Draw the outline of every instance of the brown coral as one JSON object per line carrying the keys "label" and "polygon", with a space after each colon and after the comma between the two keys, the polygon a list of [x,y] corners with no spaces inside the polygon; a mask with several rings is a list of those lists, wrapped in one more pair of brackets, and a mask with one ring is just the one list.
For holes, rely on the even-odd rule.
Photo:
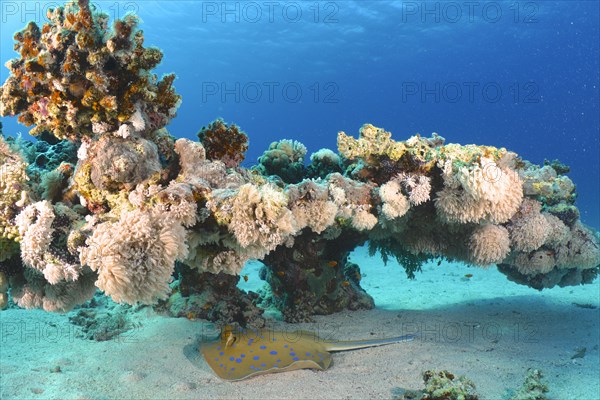
{"label": "brown coral", "polygon": [[220,160],[229,168],[235,167],[239,166],[245,157],[245,153],[248,148],[248,136],[235,124],[228,125],[221,119],[217,119],[201,129],[197,136],[205,148],[207,160]]}

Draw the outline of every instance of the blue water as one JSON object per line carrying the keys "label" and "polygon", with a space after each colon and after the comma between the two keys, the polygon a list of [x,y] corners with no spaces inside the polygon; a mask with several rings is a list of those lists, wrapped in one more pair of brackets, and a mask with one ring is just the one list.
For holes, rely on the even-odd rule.
{"label": "blue water", "polygon": [[[323,147],[335,148],[337,131],[356,134],[362,124],[368,122],[393,132],[396,139],[403,140],[416,133],[438,132],[450,142],[486,144],[506,147],[535,163],[557,158],[572,167],[570,176],[577,185],[583,222],[600,229],[599,14],[597,1],[469,2],[334,1],[326,2],[254,2],[114,1],[94,3],[114,19],[131,10],[141,16],[147,44],[161,47],[166,55],[157,72],[177,72],[176,88],[184,100],[177,117],[168,128],[174,136],[194,138],[198,129],[218,117],[239,124],[249,135],[251,140],[247,163],[253,163],[270,142],[285,137],[302,141],[311,152]],[[32,18],[43,24],[45,8],[55,2],[1,2],[1,62],[14,56],[10,36]],[[6,133],[28,132],[11,118],[3,118]],[[5,81],[8,70],[1,68],[0,79]]]}

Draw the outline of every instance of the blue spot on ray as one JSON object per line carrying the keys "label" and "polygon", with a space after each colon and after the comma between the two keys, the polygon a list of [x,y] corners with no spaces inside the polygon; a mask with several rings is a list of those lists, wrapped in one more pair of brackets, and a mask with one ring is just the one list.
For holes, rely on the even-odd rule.
{"label": "blue spot on ray", "polygon": [[271,351],[270,352],[271,355],[276,355],[277,353],[277,351],[273,350]]}
{"label": "blue spot on ray", "polygon": [[310,352],[306,352],[306,356],[310,357],[311,355],[311,353]]}
{"label": "blue spot on ray", "polygon": [[242,361],[242,359],[241,358],[237,358],[235,361],[237,362],[235,363],[241,363]]}
{"label": "blue spot on ray", "polygon": [[288,348],[288,344],[286,344],[285,343],[284,348]]}
{"label": "blue spot on ray", "polygon": [[233,356],[229,358],[230,361],[234,361],[235,359]]}
{"label": "blue spot on ray", "polygon": [[240,356],[241,358],[245,358],[245,354],[241,354]]}
{"label": "blue spot on ray", "polygon": [[259,356],[254,356],[253,358],[254,360],[258,360],[259,358]]}
{"label": "blue spot on ray", "polygon": [[263,363],[262,362],[261,367],[266,367],[266,365],[267,364]]}
{"label": "blue spot on ray", "polygon": [[290,356],[294,356],[297,354],[294,352],[290,352]]}
{"label": "blue spot on ray", "polygon": [[261,344],[260,349],[264,349],[262,350],[266,349],[266,346],[262,345]]}
{"label": "blue spot on ray", "polygon": [[292,359],[293,361],[297,361],[300,359],[297,357],[293,357]]}
{"label": "blue spot on ray", "polygon": [[221,356],[225,355],[224,354],[224,352],[222,351],[218,354]]}

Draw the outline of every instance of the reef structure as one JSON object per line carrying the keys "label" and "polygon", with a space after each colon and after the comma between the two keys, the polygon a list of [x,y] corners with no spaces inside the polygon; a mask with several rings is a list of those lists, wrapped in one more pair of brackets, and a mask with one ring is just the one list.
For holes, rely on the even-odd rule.
{"label": "reef structure", "polygon": [[573,182],[565,175],[569,170],[556,161],[539,167],[505,149],[488,146],[448,144],[437,133],[428,138],[416,135],[404,141],[393,140],[390,132],[366,123],[360,130],[358,138],[339,132],[337,152],[322,148],[305,163],[306,147],[297,141],[283,140],[273,143],[250,169],[240,166],[249,142],[239,127],[217,120],[201,129],[197,141],[175,138],[165,129],[181,101],[173,86],[174,74],[158,79],[151,71],[163,58],[159,49],[143,47],[143,34],[134,15],[129,15],[109,29],[107,17],[91,9],[87,0],[80,0],[49,11],[49,22],[40,28],[33,22],[14,36],[19,57],[6,63],[12,73],[0,89],[0,116],[17,116],[39,138],[36,143],[0,136],[0,273],[3,289],[17,306],[63,312],[91,298],[97,289],[121,303],[157,304],[177,316],[191,316],[229,323],[261,325],[259,296],[236,289],[241,269],[248,260],[262,260],[265,265],[262,276],[270,286],[270,300],[288,321],[307,321],[314,314],[326,314],[346,309],[373,308],[373,300],[360,286],[360,269],[347,258],[351,250],[367,242],[372,254],[380,252],[384,259],[395,257],[411,278],[426,261],[442,257],[483,267],[495,265],[512,280],[538,289],[589,283],[597,276],[600,263],[599,234],[580,222]]}

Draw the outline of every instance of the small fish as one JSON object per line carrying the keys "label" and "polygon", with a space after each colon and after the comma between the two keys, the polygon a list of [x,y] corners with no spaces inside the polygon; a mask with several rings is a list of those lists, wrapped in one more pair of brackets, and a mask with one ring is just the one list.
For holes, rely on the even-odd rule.
{"label": "small fish", "polygon": [[341,284],[343,287],[347,287],[350,286],[350,282],[348,280],[344,280]]}
{"label": "small fish", "polygon": [[244,281],[244,282],[248,282],[249,278],[248,275],[243,275],[242,277]]}
{"label": "small fish", "polygon": [[473,274],[465,274],[464,277],[468,279],[472,278],[473,276]]}
{"label": "small fish", "polygon": [[277,275],[280,277],[284,277],[285,276],[285,272],[283,271],[277,271]]}
{"label": "small fish", "polygon": [[331,261],[330,261],[326,264],[331,267],[332,267],[332,268],[337,266],[338,265],[337,261],[333,260]]}
{"label": "small fish", "polygon": [[238,381],[258,375],[304,369],[313,369],[324,370],[330,367],[332,361],[331,352],[351,350],[386,345],[414,340],[414,336],[410,335],[392,338],[355,341],[347,341],[329,342],[319,338],[315,333],[304,331],[286,332],[263,329],[259,330],[236,330],[226,327],[217,341],[201,344],[200,351],[209,365],[220,378],[227,381]]}
{"label": "small fish", "polygon": [[437,266],[440,266],[442,262],[441,258],[439,261],[438,259]]}

